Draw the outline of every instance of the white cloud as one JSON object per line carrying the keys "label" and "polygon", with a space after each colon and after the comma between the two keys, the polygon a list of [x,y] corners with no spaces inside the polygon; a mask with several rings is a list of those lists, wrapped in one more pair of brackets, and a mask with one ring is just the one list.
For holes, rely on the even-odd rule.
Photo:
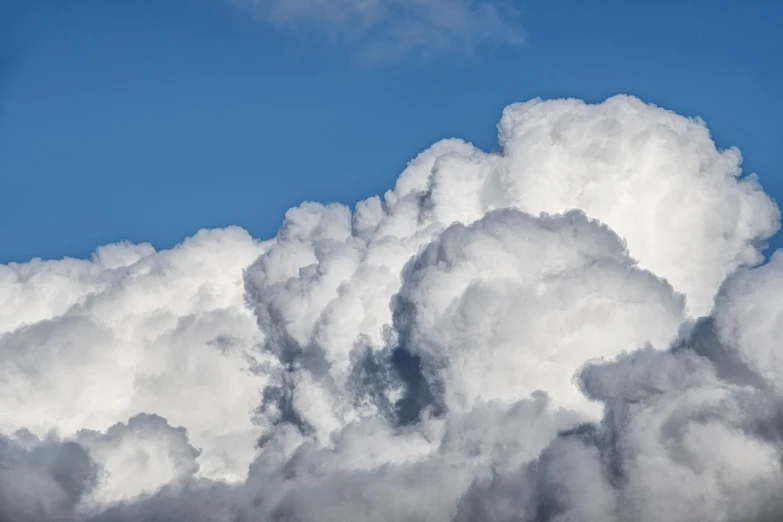
{"label": "white cloud", "polygon": [[[100,248],[92,260],[37,261],[0,267],[0,480],[0,519],[49,520],[410,520],[759,521],[779,519],[783,429],[780,425],[783,367],[779,355],[783,255],[760,267],[762,243],[778,229],[779,211],[751,176],[741,177],[739,152],[717,150],[704,124],[621,95],[594,106],[577,100],[534,101],[507,107],[499,125],[500,152],[489,154],[459,140],[440,141],[411,161],[391,191],[349,207],[306,203],[288,211],[278,237],[260,243],[239,229],[203,231],[169,251],[156,252],[148,245],[116,245]],[[15,479],[31,485],[20,495]]]}
{"label": "white cloud", "polygon": [[94,490],[92,498],[88,499],[89,504],[104,505],[132,498],[140,494],[154,493],[163,486],[172,486],[194,476],[200,470],[197,459],[201,453],[189,444],[186,430],[181,427],[176,428],[169,426],[165,419],[156,415],[140,414],[133,417],[126,423],[117,423],[104,433],[86,430],[78,432],[76,439],[86,449],[99,467],[100,473],[98,480],[100,486]]}
{"label": "white cloud", "polygon": [[455,48],[470,51],[481,45],[518,44],[523,41],[519,13],[512,3],[504,0],[229,0],[230,2],[278,28],[292,30],[313,30],[331,39],[357,45],[361,58],[371,60],[393,58],[413,52],[427,54],[447,51]]}
{"label": "white cloud", "polygon": [[538,219],[514,210],[493,211],[468,227],[457,225],[450,227],[408,264],[395,308],[395,327],[408,350],[422,358],[428,380],[443,388],[445,406],[450,410],[469,410],[488,400],[512,401],[544,389],[558,405],[599,415],[600,408],[590,407],[570,380],[585,361],[614,355],[650,343],[662,350],[676,337],[678,328],[685,318],[683,300],[666,282],[635,267],[619,238],[610,230],[576,212]]}
{"label": "white cloud", "polygon": [[188,430],[193,443],[203,450],[198,462],[203,476],[241,480],[254,453],[253,443],[262,431],[250,421],[265,381],[254,373],[254,359],[263,359],[254,347],[263,339],[243,301],[242,271],[264,248],[242,230],[237,228],[201,232],[170,251],[155,253],[150,246],[116,245],[99,249],[91,262],[71,259],[2,266],[0,326],[0,430],[9,433],[22,426],[43,437],[52,429],[64,436],[73,436],[82,429],[103,431],[140,413],[155,413]]}

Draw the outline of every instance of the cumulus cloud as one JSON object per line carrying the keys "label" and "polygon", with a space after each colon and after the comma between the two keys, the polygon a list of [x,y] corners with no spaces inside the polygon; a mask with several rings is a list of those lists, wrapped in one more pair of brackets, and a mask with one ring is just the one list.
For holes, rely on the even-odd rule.
{"label": "cumulus cloud", "polygon": [[481,45],[492,44],[515,45],[524,41],[519,22],[520,14],[510,1],[498,0],[229,0],[232,4],[281,29],[297,30],[302,29],[314,30],[332,39],[358,45],[362,58],[372,60],[390,58],[413,52],[428,54],[459,48],[470,51]]}
{"label": "cumulus cloud", "polygon": [[94,492],[91,503],[108,504],[143,494],[153,493],[162,487],[178,483],[194,476],[199,469],[197,459],[201,452],[190,445],[186,430],[181,427],[173,428],[160,416],[141,413],[133,417],[126,423],[117,423],[104,433],[88,430],[79,431],[76,438],[80,445],[87,449],[101,471],[100,481],[101,487]]}
{"label": "cumulus cloud", "polygon": [[652,274],[636,268],[617,235],[575,211],[556,217],[533,218],[516,210],[493,211],[469,227],[455,225],[447,229],[408,265],[395,307],[396,330],[406,349],[420,357],[431,381],[445,392],[444,405],[450,410],[471,409],[478,401],[521,398],[544,388],[557,403],[578,410],[584,407],[583,398],[569,381],[583,361],[616,354],[623,347],[634,347],[649,343],[664,349],[673,338],[684,317],[683,296],[675,295],[670,286]]}
{"label": "cumulus cloud", "polygon": [[242,480],[253,455],[253,444],[261,432],[251,419],[266,381],[259,369],[266,358],[254,348],[264,335],[257,330],[253,316],[243,304],[242,269],[253,261],[264,248],[241,229],[203,231],[170,251],[156,252],[148,245],[120,244],[99,248],[91,260],[34,261],[0,267],[0,389],[0,430],[9,433],[22,427],[41,437],[53,430],[68,438],[83,430],[104,431],[141,413],[154,413],[187,430],[192,441],[200,448],[199,471],[207,477]]}
{"label": "cumulus cloud", "polygon": [[777,493],[783,485],[783,364],[779,355],[783,254],[762,265],[764,243],[778,228],[780,213],[753,176],[742,175],[738,150],[717,150],[705,125],[624,95],[594,105],[575,100],[532,101],[507,107],[499,125],[499,152],[487,153],[457,139],[439,142],[413,160],[387,194],[347,206],[305,203],[288,211],[277,237],[259,242],[240,229],[203,231],[170,250],[157,252],[148,245],[118,244],[100,248],[91,260],[34,261],[0,266],[0,498],[10,498],[0,515],[15,520],[122,520],[451,521],[767,521],[783,516]]}

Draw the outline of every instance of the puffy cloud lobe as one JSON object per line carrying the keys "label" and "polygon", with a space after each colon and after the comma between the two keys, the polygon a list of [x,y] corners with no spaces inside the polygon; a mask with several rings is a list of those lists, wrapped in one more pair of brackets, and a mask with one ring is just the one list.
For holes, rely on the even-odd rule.
{"label": "puffy cloud lobe", "polygon": [[[727,280],[718,296],[713,316],[696,325],[669,351],[642,350],[624,355],[613,363],[589,364],[580,372],[581,387],[589,397],[603,402],[606,408],[602,422],[561,434],[537,460],[491,482],[477,482],[462,502],[460,520],[539,520],[542,500],[555,520],[676,520],[766,521],[779,519],[783,510],[778,494],[783,483],[783,424],[781,420],[782,401],[776,384],[782,376],[778,367],[762,358],[774,353],[768,347],[783,340],[773,318],[780,303],[769,296],[783,280],[783,270],[778,252],[766,266],[739,271]],[[522,491],[535,491],[542,477],[550,473],[551,458],[565,459],[575,451],[584,464],[569,465],[565,483],[552,490],[562,492],[554,501],[540,495],[517,495]],[[588,500],[572,492],[572,488],[586,488]],[[562,444],[571,445],[571,450],[561,449]]]}
{"label": "puffy cloud lobe", "polygon": [[[737,150],[717,151],[704,124],[621,95],[594,106],[576,100],[534,101],[507,107],[499,126],[500,151],[487,153],[457,139],[439,142],[412,161],[389,192],[348,207],[307,203],[288,211],[277,238],[260,244],[239,229],[204,231],[169,251],[122,244],[101,248],[91,261],[39,261],[0,267],[4,306],[0,315],[0,430],[8,434],[25,427],[41,437],[55,429],[92,469],[72,495],[18,515],[53,520],[451,520],[536,521],[775,520],[783,513],[774,493],[780,489],[781,435],[778,292],[783,276],[780,254],[758,268],[764,241],[778,228],[779,212],[752,176],[741,177]],[[42,484],[55,473],[36,463]]]}
{"label": "puffy cloud lobe", "polygon": [[247,483],[227,489],[221,484],[194,484],[183,489],[163,489],[153,496],[133,503],[116,506],[95,516],[95,521],[138,520],[161,520],[197,517],[202,520],[379,520],[448,520],[463,493],[475,477],[491,473],[490,463],[505,461],[509,468],[535,457],[558,431],[574,424],[580,418],[572,413],[554,408],[542,394],[509,406],[492,403],[471,413],[454,415],[447,419],[432,419],[413,429],[400,429],[373,418],[350,424],[337,433],[328,448],[293,434],[290,426],[283,427],[264,447],[252,467]]}
{"label": "puffy cloud lobe", "polygon": [[766,265],[753,270],[742,269],[727,282],[718,297],[718,306],[714,315],[717,328],[725,342],[737,350],[739,359],[760,376],[779,394],[783,391],[783,355],[780,348],[780,339],[783,339],[783,302],[780,297],[783,293],[783,279],[779,276],[783,270],[783,252],[777,251]]}
{"label": "puffy cloud lobe", "polygon": [[455,225],[446,230],[407,266],[395,308],[395,326],[404,347],[422,358],[427,378],[442,387],[448,409],[468,409],[481,402],[496,399],[510,401],[544,389],[557,403],[575,410],[588,409],[585,399],[571,383],[572,376],[585,361],[617,355],[620,351],[650,343],[663,349],[673,340],[684,317],[683,301],[665,281],[636,268],[618,237],[607,228],[587,220],[583,214],[573,211],[562,216],[535,218],[514,210],[493,211],[470,226]]}
{"label": "puffy cloud lobe", "polygon": [[560,213],[575,207],[608,225],[627,242],[630,254],[641,266],[668,280],[676,290],[686,295],[692,315],[708,314],[717,287],[735,267],[761,262],[759,245],[778,229],[779,211],[751,175],[738,180],[741,157],[736,148],[718,152],[703,122],[682,117],[626,96],[617,96],[595,106],[576,100],[532,101],[507,107],[499,125],[500,157],[486,157],[461,147],[438,155],[426,185],[436,219],[443,222],[477,219],[492,208],[516,207],[532,213]]}
{"label": "puffy cloud lobe", "polygon": [[[686,296],[689,315],[705,314],[723,278],[740,264],[758,262],[760,243],[776,229],[779,213],[751,176],[739,180],[739,154],[734,150],[718,152],[703,124],[621,95],[594,106],[574,100],[538,101],[508,107],[499,126],[502,152],[489,155],[455,139],[438,143],[413,161],[383,200],[372,198],[358,204],[353,219],[345,206],[308,204],[289,212],[277,240],[248,271],[247,281],[250,298],[271,351],[286,349],[285,362],[309,365],[304,371],[289,373],[288,413],[311,411],[310,426],[324,434],[355,416],[341,391],[350,371],[350,354],[357,343],[380,347],[384,325],[392,323],[388,302],[401,286],[401,272],[406,262],[453,222],[472,223],[494,209],[515,207],[525,211],[558,213],[579,207],[621,233],[631,256]],[[646,340],[665,345],[664,335],[613,349],[631,349]],[[676,223],[669,228],[652,225],[660,218]]]}
{"label": "puffy cloud lobe", "polygon": [[0,317],[0,331],[6,332],[15,329],[24,324],[31,324],[61,315],[85,296],[104,290],[111,283],[114,270],[133,265],[142,258],[154,252],[153,246],[146,244],[137,245],[120,243],[101,247],[97,249],[91,261],[72,259],[66,259],[58,261],[45,261],[35,259],[28,263],[20,264],[0,265],[0,279],[4,291],[0,296],[3,313]]}
{"label": "puffy cloud lobe", "polygon": [[[474,484],[474,490],[462,500],[460,520],[662,520],[770,520],[780,516],[782,507],[777,497],[781,486],[780,451],[780,425],[774,425],[780,405],[760,390],[737,385],[716,376],[711,361],[684,349],[676,352],[641,351],[627,356],[612,364],[586,368],[581,377],[587,393],[603,399],[607,409],[602,423],[562,434],[535,461],[495,481]],[[517,491],[541,491],[541,480],[549,481],[554,473],[557,483],[544,486],[543,494],[515,497]]]}
{"label": "puffy cloud lobe", "polygon": [[3,266],[5,305],[0,312],[0,324],[18,324],[0,334],[0,428],[7,433],[23,427],[42,437],[53,430],[69,438],[84,429],[103,431],[142,412],[160,415],[175,425],[186,427],[194,444],[202,451],[198,459],[201,475],[241,481],[254,454],[254,442],[262,432],[250,419],[260,397],[265,378],[257,372],[263,357],[254,349],[262,337],[244,304],[241,272],[264,248],[240,229],[203,231],[171,251],[157,253],[147,246],[117,245],[100,249],[91,261],[68,260]]}
{"label": "puffy cloud lobe", "polygon": [[199,468],[197,460],[201,452],[190,446],[186,430],[181,427],[176,428],[169,426],[165,419],[156,415],[140,414],[133,417],[126,423],[117,423],[104,433],[86,430],[77,433],[77,441],[87,449],[100,468],[99,487],[89,502],[93,504],[107,504],[135,497],[140,494],[153,493],[162,487],[192,478]]}

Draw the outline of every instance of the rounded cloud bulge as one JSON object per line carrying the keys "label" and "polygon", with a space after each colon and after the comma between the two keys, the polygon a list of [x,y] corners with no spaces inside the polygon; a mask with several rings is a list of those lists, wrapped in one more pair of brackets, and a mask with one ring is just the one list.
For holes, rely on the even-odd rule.
{"label": "rounded cloud bulge", "polygon": [[[595,105],[572,99],[530,101],[506,107],[498,126],[499,150],[488,153],[456,138],[438,142],[411,161],[391,190],[348,207],[305,202],[287,212],[277,237],[260,242],[238,228],[202,231],[169,250],[122,243],[99,248],[90,260],[33,261],[0,266],[0,494],[0,520],[352,520],[639,521],[668,520],[770,521],[783,514],[775,493],[782,486],[783,430],[779,425],[783,367],[776,352],[783,333],[778,324],[783,271],[779,253],[763,265],[762,248],[779,227],[780,212],[753,175],[743,175],[739,150],[718,150],[703,120],[687,118],[628,96],[615,96]],[[19,479],[31,485],[18,494]]]}

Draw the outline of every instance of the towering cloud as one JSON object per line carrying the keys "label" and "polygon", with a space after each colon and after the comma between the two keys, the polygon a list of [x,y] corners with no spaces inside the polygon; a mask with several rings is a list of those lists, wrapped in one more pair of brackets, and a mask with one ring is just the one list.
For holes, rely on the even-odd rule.
{"label": "towering cloud", "polygon": [[765,521],[781,518],[783,358],[779,353],[783,255],[762,264],[761,248],[778,227],[779,211],[752,176],[742,176],[738,150],[717,150],[703,124],[622,95],[593,106],[577,100],[532,101],[507,107],[499,125],[500,152],[487,153],[457,139],[439,142],[411,162],[391,191],[349,207],[307,203],[288,211],[277,238],[260,243],[239,229],[203,231],[169,251],[157,252],[147,245],[113,245],[99,249],[91,260],[34,261],[0,267],[0,500],[0,520],[119,520],[460,521]]}

